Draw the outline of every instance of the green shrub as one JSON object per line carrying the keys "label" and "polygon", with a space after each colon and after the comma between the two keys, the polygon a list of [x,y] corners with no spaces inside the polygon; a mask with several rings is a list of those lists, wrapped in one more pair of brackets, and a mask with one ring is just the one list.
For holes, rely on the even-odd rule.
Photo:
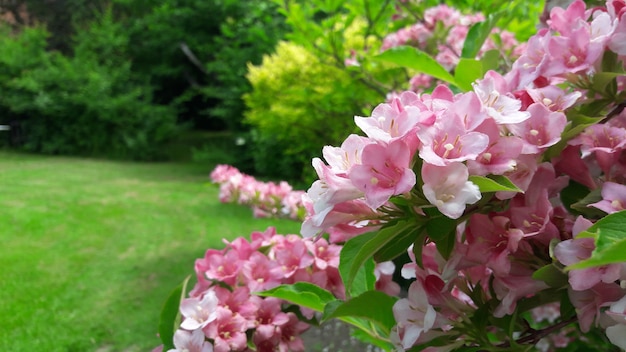
{"label": "green shrub", "polygon": [[21,148],[29,151],[56,154],[92,155],[146,160],[162,158],[161,146],[176,130],[176,114],[173,108],[152,104],[152,87],[136,79],[131,70],[130,62],[126,54],[127,39],[122,26],[114,22],[109,12],[76,37],[75,56],[68,57],[56,52],[44,51],[46,32],[41,29],[27,29],[18,36],[3,36],[0,40],[0,68],[2,93],[0,103],[7,119],[20,120]]}
{"label": "green shrub", "polygon": [[260,175],[282,177],[291,181],[299,181],[311,178],[311,173],[306,174],[303,170],[309,171],[311,158],[321,153],[321,148],[327,144],[339,143],[350,132],[355,130],[352,116],[362,113],[364,108],[369,108],[368,103],[381,99],[378,93],[363,84],[356,83],[348,71],[324,62],[308,50],[291,42],[280,42],[274,54],[264,57],[261,66],[250,66],[247,76],[254,88],[252,92],[244,97],[249,109],[245,116],[247,122],[252,125],[255,131],[253,135],[253,155],[256,170]]}

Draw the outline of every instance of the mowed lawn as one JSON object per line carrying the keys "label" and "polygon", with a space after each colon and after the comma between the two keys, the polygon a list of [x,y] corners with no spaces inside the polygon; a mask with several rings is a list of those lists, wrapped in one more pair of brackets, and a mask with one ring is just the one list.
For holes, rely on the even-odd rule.
{"label": "mowed lawn", "polygon": [[253,219],[248,208],[218,203],[216,186],[208,184],[208,175],[214,165],[113,162],[73,158],[34,156],[0,152],[0,351],[125,351],[149,351],[160,343],[156,333],[161,306],[171,290],[193,271],[194,260],[202,256],[208,247],[222,248],[221,239],[248,235],[253,231],[275,226],[279,233],[298,233],[299,224],[288,220]]}

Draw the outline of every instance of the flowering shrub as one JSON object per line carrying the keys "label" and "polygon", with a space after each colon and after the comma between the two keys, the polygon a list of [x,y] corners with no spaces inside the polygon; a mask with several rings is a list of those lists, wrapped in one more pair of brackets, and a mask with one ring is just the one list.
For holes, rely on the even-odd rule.
{"label": "flowering shrub", "polygon": [[[263,232],[253,232],[249,241],[241,237],[226,243],[226,248],[222,250],[209,249],[203,258],[196,260],[195,267],[197,282],[187,297],[180,302],[180,310],[183,320],[173,337],[174,348],[169,351],[214,351],[218,352],[237,351],[305,351],[300,334],[316,323],[313,310],[300,308],[281,299],[271,297],[263,298],[253,293],[275,288],[282,284],[297,284],[290,294],[297,295],[299,289],[328,293],[326,299],[345,299],[345,292],[338,269],[341,246],[330,244],[325,240],[304,239],[298,235],[278,235],[273,227]],[[377,286],[391,295],[398,295],[400,287],[389,279],[394,269],[391,261],[377,265]]]}
{"label": "flowering shrub", "polygon": [[224,203],[235,203],[252,207],[253,211],[255,217],[282,217],[297,220],[302,220],[305,211],[302,202],[302,197],[305,192],[293,190],[291,186],[286,182],[282,181],[278,184],[271,182],[262,182],[257,180],[253,177],[240,172],[237,168],[227,165],[218,165],[210,174],[211,181],[220,185],[220,201]]}
{"label": "flowering shrub", "polygon": [[[472,25],[485,21],[485,17],[480,13],[474,13],[470,15],[466,15],[457,10],[446,5],[440,5],[425,10],[421,21],[400,29],[386,36],[383,40],[381,50],[385,51],[400,46],[412,46],[428,53],[434,53],[436,61],[448,71],[452,71],[460,62],[465,40]],[[524,45],[517,42],[513,33],[494,27],[476,54],[476,58],[482,58],[489,51],[490,59],[503,60],[505,65],[510,60],[518,58],[524,50]],[[411,90],[417,93],[432,91],[438,82],[426,73],[419,73],[412,76],[409,82]]]}
{"label": "flowering shrub", "polygon": [[[479,40],[466,43],[454,76],[433,59],[409,50],[397,50],[385,57],[390,62],[407,63],[451,85],[439,85],[428,95],[407,91],[376,107],[369,117],[355,117],[355,123],[366,136],[351,135],[338,147],[326,146],[312,163],[319,177],[303,197],[307,213],[300,232],[313,243],[343,243],[337,269],[344,289],[339,292],[322,284],[286,283],[273,287],[263,287],[260,296],[282,299],[305,308],[304,312],[322,322],[338,317],[363,331],[358,336],[388,351],[527,351],[535,347],[545,352],[567,346],[568,350],[596,350],[626,349],[626,201],[626,91],[626,1],[609,0],[603,8],[589,8],[580,0],[565,8],[553,8],[546,27],[529,39],[526,49],[503,76],[490,68],[487,61],[475,59],[467,47],[480,48]],[[406,296],[400,297],[376,290],[376,263],[388,262],[407,252],[410,259],[402,268],[403,277],[412,280]],[[484,24],[475,28],[476,38],[486,39],[492,28]],[[202,330],[217,349],[215,330]],[[182,326],[186,339],[203,337]],[[203,266],[199,272],[212,276]]]}

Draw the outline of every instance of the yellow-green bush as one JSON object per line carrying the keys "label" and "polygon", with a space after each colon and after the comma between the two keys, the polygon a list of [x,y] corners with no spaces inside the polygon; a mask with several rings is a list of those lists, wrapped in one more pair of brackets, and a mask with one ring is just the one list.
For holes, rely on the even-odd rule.
{"label": "yellow-green bush", "polygon": [[255,134],[253,156],[257,172],[269,176],[280,176],[297,180],[305,180],[310,174],[302,174],[303,168],[310,169],[310,161],[313,156],[320,155],[322,146],[329,144],[338,144],[355,128],[352,116],[370,112],[371,105],[383,99],[380,94],[355,78],[350,71],[323,61],[305,48],[291,42],[279,42],[274,54],[265,56],[260,66],[250,66],[247,77],[253,86],[253,91],[244,97],[248,110],[245,116],[245,121],[254,127]]}

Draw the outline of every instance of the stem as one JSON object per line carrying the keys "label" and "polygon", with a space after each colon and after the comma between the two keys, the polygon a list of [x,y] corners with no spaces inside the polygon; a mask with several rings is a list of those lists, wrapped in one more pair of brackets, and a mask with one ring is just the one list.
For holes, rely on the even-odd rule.
{"label": "stem", "polygon": [[[551,326],[545,328],[540,330],[530,330],[530,334],[524,337],[515,340],[515,344],[529,344],[533,345],[543,338],[547,336],[555,331],[560,329],[578,320],[575,315],[574,317]],[[510,342],[504,342],[496,347],[510,347]]]}

